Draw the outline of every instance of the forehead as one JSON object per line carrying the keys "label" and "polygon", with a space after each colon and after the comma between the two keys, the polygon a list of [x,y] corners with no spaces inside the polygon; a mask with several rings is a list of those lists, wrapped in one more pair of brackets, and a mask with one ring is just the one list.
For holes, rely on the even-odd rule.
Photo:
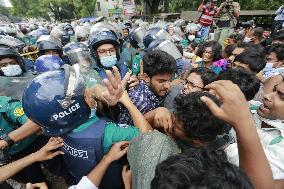
{"label": "forehead", "polygon": [[234,49],[233,52],[234,55],[238,55],[242,53],[245,49],[244,48],[240,48],[238,47]]}
{"label": "forehead", "polygon": [[190,74],[187,78],[188,80],[193,79],[194,80],[198,80],[199,81],[200,80],[201,82],[201,76],[198,74],[194,72]]}
{"label": "forehead", "polygon": [[102,49],[107,49],[114,48],[114,45],[112,44],[105,44],[101,45],[97,48],[101,50]]}
{"label": "forehead", "polygon": [[206,46],[205,51],[210,52],[212,51],[212,47],[207,47]]}
{"label": "forehead", "polygon": [[4,59],[0,59],[0,64],[3,64],[13,62],[17,60],[14,58],[2,58]]}
{"label": "forehead", "polygon": [[163,73],[165,74],[157,74],[153,76],[153,79],[160,80],[170,80],[172,78],[172,74],[168,73]]}
{"label": "forehead", "polygon": [[275,59],[277,59],[277,56],[275,52],[272,52],[268,54],[267,57]]}

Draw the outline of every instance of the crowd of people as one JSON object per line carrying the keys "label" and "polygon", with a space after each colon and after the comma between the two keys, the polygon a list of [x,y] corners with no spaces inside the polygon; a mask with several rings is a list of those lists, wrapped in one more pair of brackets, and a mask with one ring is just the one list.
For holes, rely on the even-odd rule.
{"label": "crowd of people", "polygon": [[202,13],[198,21],[186,21],[181,19],[151,23],[141,20],[124,20],[113,22],[105,20],[91,22],[53,23],[49,22],[6,24],[0,30],[0,188],[7,189],[16,188],[16,184],[24,184],[26,189],[41,188],[54,188],[54,184],[47,175],[54,175],[62,178],[70,189],[141,189],[230,188],[284,189],[284,30],[282,25],[284,21],[284,8],[283,4],[276,12],[276,16],[271,28],[262,28],[251,22],[236,24],[240,13],[240,4],[231,0],[224,0],[219,6],[217,0],[204,0],[197,9]]}

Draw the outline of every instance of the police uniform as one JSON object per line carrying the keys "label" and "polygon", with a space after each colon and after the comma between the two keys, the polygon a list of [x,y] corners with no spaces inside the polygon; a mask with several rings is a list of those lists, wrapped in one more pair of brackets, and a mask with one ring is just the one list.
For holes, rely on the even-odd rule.
{"label": "police uniform", "polygon": [[[108,152],[114,142],[115,143],[121,141],[129,141],[133,138],[140,134],[139,129],[135,127],[126,125],[119,125],[106,121],[95,116],[96,117],[91,118],[85,123],[75,129],[70,133],[62,137],[64,140],[64,145],[62,150],[66,153],[63,157],[66,164],[68,168],[70,173],[76,178],[77,182],[81,180],[81,178],[89,173],[98,163],[102,158],[104,154]],[[115,162],[109,167],[101,185],[102,188],[121,188],[117,186],[123,185],[121,177],[122,165]]]}
{"label": "police uniform", "polygon": [[[27,120],[27,117],[24,112],[20,101],[17,101],[13,100],[9,97],[4,96],[0,96],[0,113],[1,111],[0,120],[0,135],[7,134],[18,128],[19,126],[24,124]],[[14,145],[9,148],[9,153],[12,155],[17,153],[23,150],[29,146],[36,140],[37,136],[34,135],[14,144]]]}
{"label": "police uniform", "polygon": [[[7,134],[18,128],[25,123],[28,119],[23,110],[22,104],[20,101],[11,99],[10,97],[4,96],[0,96],[0,135]],[[35,135],[29,137],[12,145],[8,150],[11,160],[14,161],[24,157],[40,149],[47,142],[47,138],[42,138]],[[40,182],[47,182],[45,176],[42,172],[40,163],[34,163],[17,173],[13,178],[21,182],[31,182],[35,183]]]}

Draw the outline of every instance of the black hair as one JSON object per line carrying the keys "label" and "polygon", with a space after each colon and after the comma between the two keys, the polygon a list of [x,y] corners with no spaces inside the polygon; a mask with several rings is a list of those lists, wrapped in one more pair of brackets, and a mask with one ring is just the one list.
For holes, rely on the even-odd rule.
{"label": "black hair", "polygon": [[213,58],[212,62],[217,61],[221,59],[222,59],[222,46],[216,41],[208,41],[210,42],[206,42],[200,45],[200,46],[197,53],[196,54],[197,56],[202,57],[202,56],[204,52],[207,47],[212,47],[213,57]]}
{"label": "black hair", "polygon": [[258,73],[265,67],[266,63],[264,55],[260,50],[256,48],[251,47],[246,49],[245,50],[245,51],[240,54],[237,56],[236,56],[234,61],[240,62],[240,63],[249,65],[250,70],[255,73]]}
{"label": "black hair", "polygon": [[153,50],[155,51],[150,51],[145,54],[143,58],[143,64],[144,72],[150,77],[152,77],[157,74],[171,74],[175,73],[177,68],[175,59],[172,56],[165,52],[160,50]]}
{"label": "black hair", "polygon": [[254,36],[258,37],[260,40],[262,38],[264,30],[262,27],[257,27],[252,30]]}
{"label": "black hair", "polygon": [[241,90],[244,94],[246,98],[247,101],[249,101],[253,99],[258,92],[260,87],[260,81],[256,78],[255,74],[251,73],[251,72],[246,70],[243,68],[228,68],[225,72],[221,72],[218,77],[218,80],[229,80],[238,85]]}
{"label": "black hair", "polygon": [[212,99],[217,105],[221,104],[219,100],[214,96],[206,92],[194,92],[187,95],[180,95],[176,97],[174,101],[175,106],[175,115],[178,120],[182,125],[185,131],[185,134],[191,139],[196,139],[206,143],[208,142],[212,142],[216,137],[224,132],[225,123],[214,116],[208,108],[200,99],[202,96],[206,96]]}
{"label": "black hair", "polygon": [[284,44],[274,44],[270,46],[268,46],[265,50],[265,55],[268,55],[273,52],[275,53],[277,58],[279,61],[283,61],[284,59]]}
{"label": "black hair", "polygon": [[201,78],[204,86],[205,86],[217,80],[217,74],[216,76],[215,72],[208,68],[204,67],[197,67],[199,68],[194,68],[190,70],[188,74],[186,75],[186,79],[191,73],[195,73],[199,75],[200,75]]}
{"label": "black hair", "polygon": [[227,159],[225,152],[220,150],[216,151],[209,151],[205,149],[191,149],[186,152],[171,156],[156,166],[155,175],[151,183],[151,189],[216,189],[214,188],[223,189],[253,189],[253,185],[246,174],[236,166],[230,163]]}
{"label": "black hair", "polygon": [[274,34],[273,41],[279,41],[284,42],[284,30],[282,30],[278,31],[275,35]]}
{"label": "black hair", "polygon": [[234,33],[229,36],[230,39],[234,39],[234,40],[236,43],[239,42],[243,41],[244,37],[244,35],[242,34],[236,33]]}
{"label": "black hair", "polygon": [[233,52],[236,47],[237,49],[237,45],[235,44],[230,44],[232,45],[227,45],[224,50],[224,52],[228,58],[229,57],[234,54],[233,53]]}

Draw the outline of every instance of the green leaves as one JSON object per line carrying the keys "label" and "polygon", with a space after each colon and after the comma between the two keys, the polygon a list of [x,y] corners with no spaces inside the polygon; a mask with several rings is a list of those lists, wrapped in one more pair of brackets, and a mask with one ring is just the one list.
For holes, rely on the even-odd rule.
{"label": "green leaves", "polygon": [[12,14],[20,17],[37,18],[41,17],[46,18],[54,17],[56,21],[57,20],[61,20],[80,19],[78,18],[93,16],[95,13],[95,9],[97,0],[11,0],[13,7],[10,12]]}

